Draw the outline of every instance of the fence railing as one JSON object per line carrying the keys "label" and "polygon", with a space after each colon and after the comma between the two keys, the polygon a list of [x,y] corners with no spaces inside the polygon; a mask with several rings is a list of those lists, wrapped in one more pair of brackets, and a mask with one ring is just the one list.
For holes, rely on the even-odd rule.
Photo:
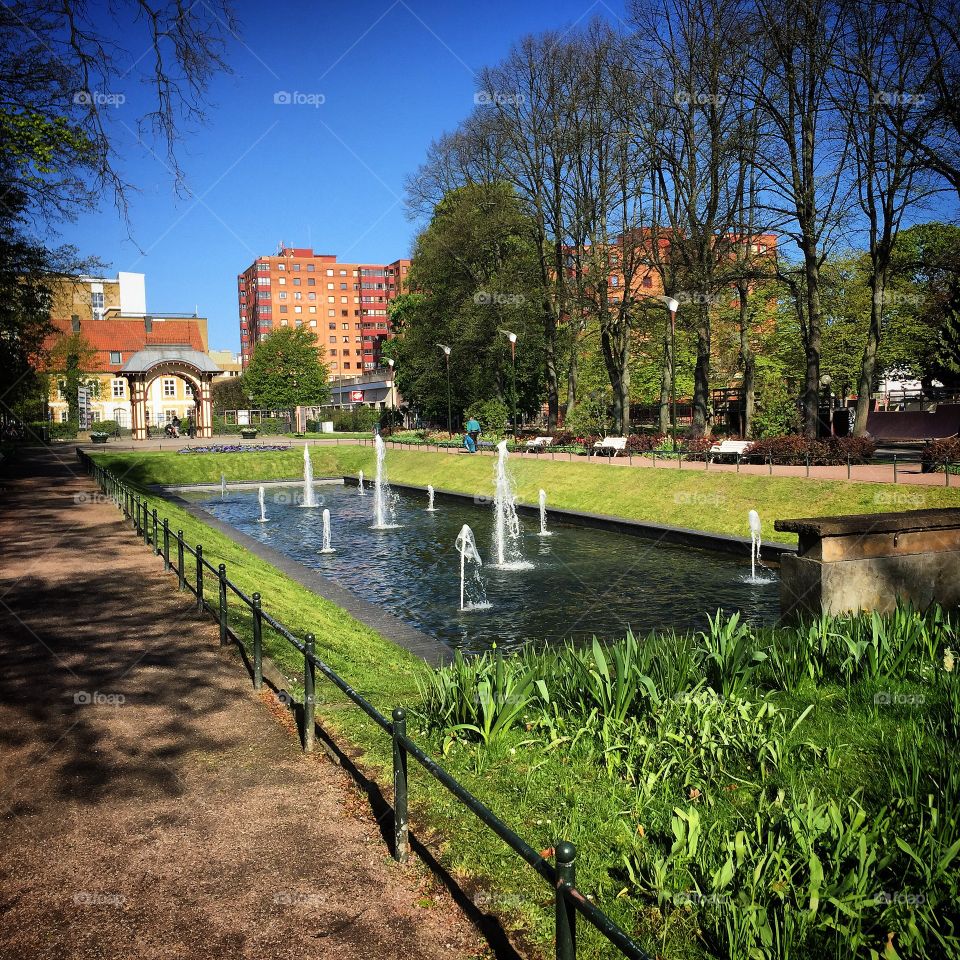
{"label": "fence railing", "polygon": [[[315,654],[315,635],[307,632],[302,640],[263,608],[261,595],[256,592],[249,596],[228,578],[225,564],[213,565],[205,558],[202,543],[192,547],[185,541],[183,529],[171,530],[168,518],[160,515],[139,490],[124,482],[78,448],[77,457],[105,495],[119,508],[139,539],[163,560],[163,569],[176,575],[179,589],[194,594],[198,613],[209,613],[218,621],[221,646],[232,641],[229,614],[229,595],[233,593],[249,611],[252,639],[252,669],[254,690],[263,688],[263,629],[266,624],[303,656],[302,739],[304,752],[312,752],[315,745],[316,675],[318,671],[358,707],[393,741],[394,827],[393,857],[401,863],[408,859],[410,847],[408,812],[408,759],[412,757],[555,890],[556,957],[560,960],[576,960],[576,916],[578,912],[625,956],[634,960],[651,960],[632,938],[576,888],[576,848],[568,841],[558,842],[553,850],[555,865],[532,847],[439,764],[406,733],[406,710],[397,706],[389,719]],[[205,573],[214,575],[217,587],[216,599],[205,596]]]}

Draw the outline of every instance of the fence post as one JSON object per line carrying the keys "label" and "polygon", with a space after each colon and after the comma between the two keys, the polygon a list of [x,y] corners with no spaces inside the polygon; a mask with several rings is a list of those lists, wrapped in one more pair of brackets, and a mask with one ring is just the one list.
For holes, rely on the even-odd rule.
{"label": "fence post", "polygon": [[149,524],[150,518],[149,507],[145,499],[144,501],[143,506],[143,524],[142,528],[144,545],[149,545],[150,541],[150,533]]}
{"label": "fence post", "polygon": [[847,479],[850,480],[851,478],[851,459],[849,453],[846,458],[847,464]]}
{"label": "fence post", "polygon": [[177,532],[178,573],[178,587],[181,592],[185,589],[185,576],[184,547],[183,532],[181,528]]}
{"label": "fence post", "polygon": [[893,455],[893,481],[895,485],[898,481],[898,466],[897,455],[895,452]]}
{"label": "fence post", "polygon": [[155,555],[160,553],[161,551],[158,534],[158,519],[157,508],[155,507],[152,512],[153,534],[153,543]]}
{"label": "fence post", "polygon": [[950,487],[950,465],[951,465],[949,461],[944,461],[945,482],[945,486]]}
{"label": "fence post", "polygon": [[677,452],[678,462],[678,469],[682,470],[682,454],[680,450],[678,448]]}
{"label": "fence post", "polygon": [[392,711],[393,730],[394,817],[394,858],[402,864],[408,860],[409,852],[407,770],[407,752],[403,739],[406,735],[406,714],[402,708],[397,708]]}
{"label": "fence post", "polygon": [[809,478],[810,474],[810,457],[809,452],[805,454],[806,472],[806,477]]}
{"label": "fence post", "polygon": [[315,670],[314,661],[315,639],[313,633],[308,633],[305,639],[304,662],[304,689],[303,712],[304,734],[303,746],[306,753],[313,752],[315,739]]}
{"label": "fence post", "polygon": [[556,899],[556,960],[576,960],[576,912],[565,896],[565,891],[575,886],[575,863],[576,851],[574,845],[567,841],[561,841],[555,849],[557,886]]}
{"label": "fence post", "polygon": [[218,568],[219,588],[219,616],[220,642],[221,646],[228,644],[227,619],[227,585],[226,568],[225,564],[221,563]]}
{"label": "fence post", "polygon": [[163,523],[163,549],[164,571],[169,571],[170,567],[170,558],[169,554],[170,548],[170,539],[169,522],[167,518],[164,518]]}
{"label": "fence post", "polygon": [[769,475],[772,475],[773,471],[772,455],[771,453],[768,457]]}
{"label": "fence post", "polygon": [[252,595],[253,633],[253,675],[254,689],[259,691],[262,686],[262,626],[261,595],[256,592]]}
{"label": "fence post", "polygon": [[198,612],[204,612],[204,602],[203,593],[204,589],[203,576],[203,560],[202,556],[203,550],[202,545],[198,544],[196,547],[196,583],[197,605]]}

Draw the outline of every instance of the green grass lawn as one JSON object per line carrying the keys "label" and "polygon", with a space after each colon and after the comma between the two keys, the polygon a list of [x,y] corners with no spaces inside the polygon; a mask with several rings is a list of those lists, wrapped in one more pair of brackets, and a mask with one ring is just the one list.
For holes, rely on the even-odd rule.
{"label": "green grass lawn", "polygon": [[[657,899],[652,880],[659,874],[689,890],[688,871],[705,889],[710,879],[684,860],[675,834],[682,817],[697,813],[715,866],[725,831],[753,830],[777,819],[782,789],[791,810],[813,815],[803,798],[809,789],[843,804],[855,797],[878,820],[891,794],[913,794],[945,790],[936,775],[955,766],[931,750],[928,723],[942,703],[928,676],[943,651],[934,650],[922,685],[914,677],[839,683],[832,677],[785,690],[746,684],[742,695],[759,704],[769,698],[791,723],[805,716],[797,733],[770,738],[779,754],[726,713],[715,718],[713,738],[702,729],[696,704],[687,730],[671,711],[684,711],[685,684],[701,684],[708,665],[665,653],[655,658],[659,670],[677,672],[676,691],[664,701],[670,737],[651,743],[689,744],[687,763],[640,789],[646,766],[638,757],[611,770],[610,761],[643,744],[606,724],[603,712],[574,724],[534,704],[496,740],[484,746],[467,731],[454,736],[424,706],[422,687],[433,674],[423,663],[176,506],[153,496],[149,502],[215,565],[224,562],[230,579],[248,593],[261,592],[264,608],[300,636],[314,632],[319,656],[385,713],[398,704],[413,709],[409,730],[462,782],[538,850],[568,838],[578,845],[578,885],[650,951],[667,960],[695,960],[718,955],[701,931],[695,910]],[[547,488],[552,504],[741,534],[747,509],[757,506],[772,533],[771,518],[896,508],[891,487],[685,471],[633,470],[573,462],[515,461],[520,498],[535,503],[538,488]],[[549,956],[553,910],[550,890],[509,850],[415,764],[411,763],[411,820],[414,831],[430,837],[445,866],[483,896],[485,907]],[[203,482],[295,478],[302,472],[300,448],[278,453],[207,455],[93,453],[99,463],[134,484]],[[390,475],[395,481],[487,494],[492,482],[493,460],[404,451],[389,452]],[[357,749],[390,797],[390,740],[330,684],[320,682],[317,693],[319,722]],[[373,451],[366,446],[312,448],[315,477],[373,471]],[[281,637],[266,629],[265,650],[298,691],[303,660]],[[593,960],[614,955],[586,923],[582,923],[578,956]],[[927,506],[957,505],[958,490],[900,488]],[[897,807],[897,836],[913,839],[923,818],[914,802]],[[877,710],[876,691],[927,698],[924,712],[909,705]],[[250,614],[231,594],[231,626],[249,650]],[[883,879],[892,892],[915,889],[917,879]],[[697,763],[720,763],[721,773],[708,775]],[[206,596],[216,597],[216,578],[205,577]],[[562,670],[550,682],[552,691],[572,671]],[[668,640],[682,650],[701,642]],[[693,679],[680,677],[682,662]]]}
{"label": "green grass lawn", "polygon": [[[876,512],[960,505],[960,486],[950,488],[815,480],[710,472],[691,466],[682,470],[614,467],[596,463],[517,459],[511,462],[519,500],[536,505],[540,488],[546,489],[550,506],[607,514],[729,534],[748,535],[747,514],[752,507],[761,513],[765,538],[794,544],[796,536],[774,532],[774,519]],[[133,482],[148,484],[219,482],[222,472],[228,481],[286,479],[302,477],[302,450],[298,447],[289,451],[246,454],[178,454],[174,453],[96,454],[101,460]],[[476,495],[491,495],[493,483],[493,458],[390,449],[387,460],[390,479],[398,482],[440,488]],[[356,474],[361,468],[369,478],[374,471],[374,452],[371,446],[321,446],[310,448],[315,477]]]}

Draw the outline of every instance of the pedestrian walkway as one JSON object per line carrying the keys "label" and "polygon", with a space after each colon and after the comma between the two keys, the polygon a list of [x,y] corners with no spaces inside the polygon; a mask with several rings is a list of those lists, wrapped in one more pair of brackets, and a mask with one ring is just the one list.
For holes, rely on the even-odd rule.
{"label": "pedestrian walkway", "polygon": [[17,464],[0,466],[0,663],[0,958],[303,958],[464,958],[490,955],[483,939],[445,890],[419,862],[403,867],[393,863],[364,798],[343,770],[320,755],[304,756],[287,716],[271,693],[255,694],[234,649],[219,647],[217,627],[197,613],[131,532],[64,450],[32,450]]}

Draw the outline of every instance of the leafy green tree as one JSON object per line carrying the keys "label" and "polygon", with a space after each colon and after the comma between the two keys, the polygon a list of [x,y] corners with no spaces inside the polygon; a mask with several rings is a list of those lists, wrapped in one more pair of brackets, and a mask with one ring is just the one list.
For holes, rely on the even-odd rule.
{"label": "leafy green tree", "polygon": [[254,405],[262,409],[288,409],[295,406],[312,406],[326,403],[331,395],[326,364],[323,360],[323,350],[317,344],[317,338],[309,329],[302,327],[280,327],[259,343],[243,378],[246,391],[252,396]]}
{"label": "leafy green tree", "polygon": [[390,345],[397,364],[397,381],[400,392],[420,413],[437,424],[447,422],[447,367],[440,343],[450,346],[450,391],[453,411],[459,412],[497,396],[511,408],[513,383],[510,344],[502,330],[517,333],[516,360],[517,408],[520,415],[538,408],[542,395],[544,346],[536,251],[530,241],[531,225],[513,190],[505,184],[483,185],[473,184],[447,193],[436,209],[429,225],[418,237],[408,279],[412,292],[398,297],[391,306],[392,329],[401,336]]}
{"label": "leafy green tree", "polygon": [[58,339],[50,350],[49,368],[54,375],[58,386],[68,405],[68,419],[75,423],[79,421],[79,388],[86,388],[92,398],[99,396],[99,379],[89,375],[97,370],[99,365],[96,351],[81,331],[63,335]]}
{"label": "leafy green tree", "polygon": [[228,410],[247,409],[249,405],[248,387],[244,376],[216,380],[212,386],[212,400],[215,411],[219,413]]}
{"label": "leafy green tree", "polygon": [[890,360],[917,376],[928,389],[937,380],[950,390],[960,390],[960,333],[958,329],[957,312],[960,301],[960,227],[936,222],[914,225],[899,234],[893,257],[893,269],[899,284],[889,293],[890,331],[888,335]]}

